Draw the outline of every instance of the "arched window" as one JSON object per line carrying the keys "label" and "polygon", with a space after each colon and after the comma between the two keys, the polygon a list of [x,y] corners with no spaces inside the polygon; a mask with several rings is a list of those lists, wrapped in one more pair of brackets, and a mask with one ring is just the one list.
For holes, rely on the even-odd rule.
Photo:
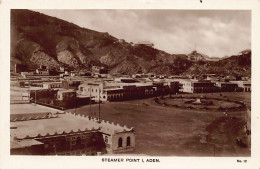
{"label": "arched window", "polygon": [[108,143],[108,136],[105,136],[105,143]]}
{"label": "arched window", "polygon": [[122,147],[122,143],[123,141],[121,137],[118,139],[118,147]]}
{"label": "arched window", "polygon": [[127,146],[130,146],[131,144],[131,139],[129,135],[127,138]]}

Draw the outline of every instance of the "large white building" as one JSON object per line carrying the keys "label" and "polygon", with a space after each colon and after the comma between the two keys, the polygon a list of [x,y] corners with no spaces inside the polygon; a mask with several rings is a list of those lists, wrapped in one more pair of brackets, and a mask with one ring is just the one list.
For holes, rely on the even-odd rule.
{"label": "large white building", "polygon": [[199,93],[216,92],[217,90],[217,86],[216,88],[215,83],[207,81],[200,81],[188,79],[180,79],[179,82],[181,84],[180,91],[184,93]]}
{"label": "large white building", "polygon": [[156,89],[156,87],[154,87],[152,83],[139,83],[141,82],[134,83],[130,83],[110,82],[97,82],[93,83],[84,83],[78,86],[78,93],[80,96],[91,97],[92,100],[99,101],[112,101],[119,100],[132,99],[137,98],[148,97],[154,94]]}

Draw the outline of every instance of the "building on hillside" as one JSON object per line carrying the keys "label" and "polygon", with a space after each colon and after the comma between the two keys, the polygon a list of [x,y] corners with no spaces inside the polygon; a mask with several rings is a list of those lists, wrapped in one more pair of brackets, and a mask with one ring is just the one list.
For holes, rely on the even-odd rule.
{"label": "building on hillside", "polygon": [[70,73],[68,71],[64,71],[66,72],[60,73],[60,77],[69,77],[70,75]]}
{"label": "building on hillside", "polygon": [[109,122],[103,120],[99,122],[99,120],[94,118],[90,118],[86,116],[77,115],[69,113],[47,113],[13,114],[10,119],[11,130],[10,133],[11,137],[10,142],[10,149],[11,155],[95,155],[121,153],[133,151],[135,147],[135,136],[134,129]]}
{"label": "building on hillside", "polygon": [[43,75],[48,76],[49,75],[49,71],[47,67],[45,66],[40,66],[40,68],[36,69],[36,74],[39,75]]}
{"label": "building on hillside", "polygon": [[203,74],[202,77],[203,80],[211,80],[209,81],[217,79],[217,75],[215,74]]}
{"label": "building on hillside", "polygon": [[142,45],[150,47],[154,47],[154,44],[148,41],[141,41],[136,44],[137,45]]}
{"label": "building on hillside", "polygon": [[79,74],[79,76],[84,76],[91,77],[92,75],[92,73],[88,71],[80,71]]}
{"label": "building on hillside", "polygon": [[187,55],[189,60],[193,61],[197,61],[204,60],[204,57],[199,53],[195,50],[196,51],[193,51],[189,54]]}
{"label": "building on hillside", "polygon": [[68,73],[68,68],[62,66],[60,67],[58,72],[61,74],[61,73],[65,73],[67,71]]}
{"label": "building on hillside", "polygon": [[251,49],[247,49],[242,51],[238,54],[241,55],[246,55],[251,54]]}
{"label": "building on hillside", "polygon": [[109,70],[103,67],[96,66],[92,66],[92,68],[91,69],[94,74],[101,74],[99,75],[104,74],[108,74]]}

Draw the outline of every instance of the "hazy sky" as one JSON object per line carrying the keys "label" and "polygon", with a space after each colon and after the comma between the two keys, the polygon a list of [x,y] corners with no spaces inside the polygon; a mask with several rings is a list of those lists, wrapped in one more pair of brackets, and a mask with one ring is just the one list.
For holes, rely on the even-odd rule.
{"label": "hazy sky", "polygon": [[59,18],[76,24],[82,27],[102,32],[107,32],[113,36],[120,39],[124,39],[128,42],[149,41],[155,44],[155,48],[160,49],[172,54],[175,53],[180,53],[187,54],[195,49],[200,52],[210,56],[222,57],[228,55],[236,54],[245,49],[251,48],[251,11],[231,10],[34,10],[45,14]]}

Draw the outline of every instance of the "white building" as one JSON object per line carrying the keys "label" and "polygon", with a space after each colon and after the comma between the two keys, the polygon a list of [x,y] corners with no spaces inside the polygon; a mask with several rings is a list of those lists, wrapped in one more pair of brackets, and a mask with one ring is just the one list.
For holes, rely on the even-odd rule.
{"label": "white building", "polygon": [[89,97],[91,97],[91,99],[96,101],[100,100],[102,101],[106,101],[107,98],[108,97],[105,97],[106,99],[101,99],[104,98],[103,93],[103,83],[84,83],[80,85],[79,85],[78,89],[79,89],[78,93],[82,96]]}
{"label": "white building", "polygon": [[230,82],[238,85],[238,87],[242,88],[244,92],[251,92],[251,81],[230,81]]}
{"label": "white building", "polygon": [[180,92],[187,93],[193,93],[194,88],[193,88],[192,84],[195,80],[196,81],[198,80],[184,79],[180,79],[178,80],[180,84]]}
{"label": "white building", "polygon": [[44,69],[38,68],[40,69],[36,69],[36,74],[40,75],[44,75],[48,76],[49,74],[49,70],[48,69]]}
{"label": "white building", "polygon": [[27,76],[31,76],[34,75],[34,72],[21,72],[21,74],[25,79]]}

